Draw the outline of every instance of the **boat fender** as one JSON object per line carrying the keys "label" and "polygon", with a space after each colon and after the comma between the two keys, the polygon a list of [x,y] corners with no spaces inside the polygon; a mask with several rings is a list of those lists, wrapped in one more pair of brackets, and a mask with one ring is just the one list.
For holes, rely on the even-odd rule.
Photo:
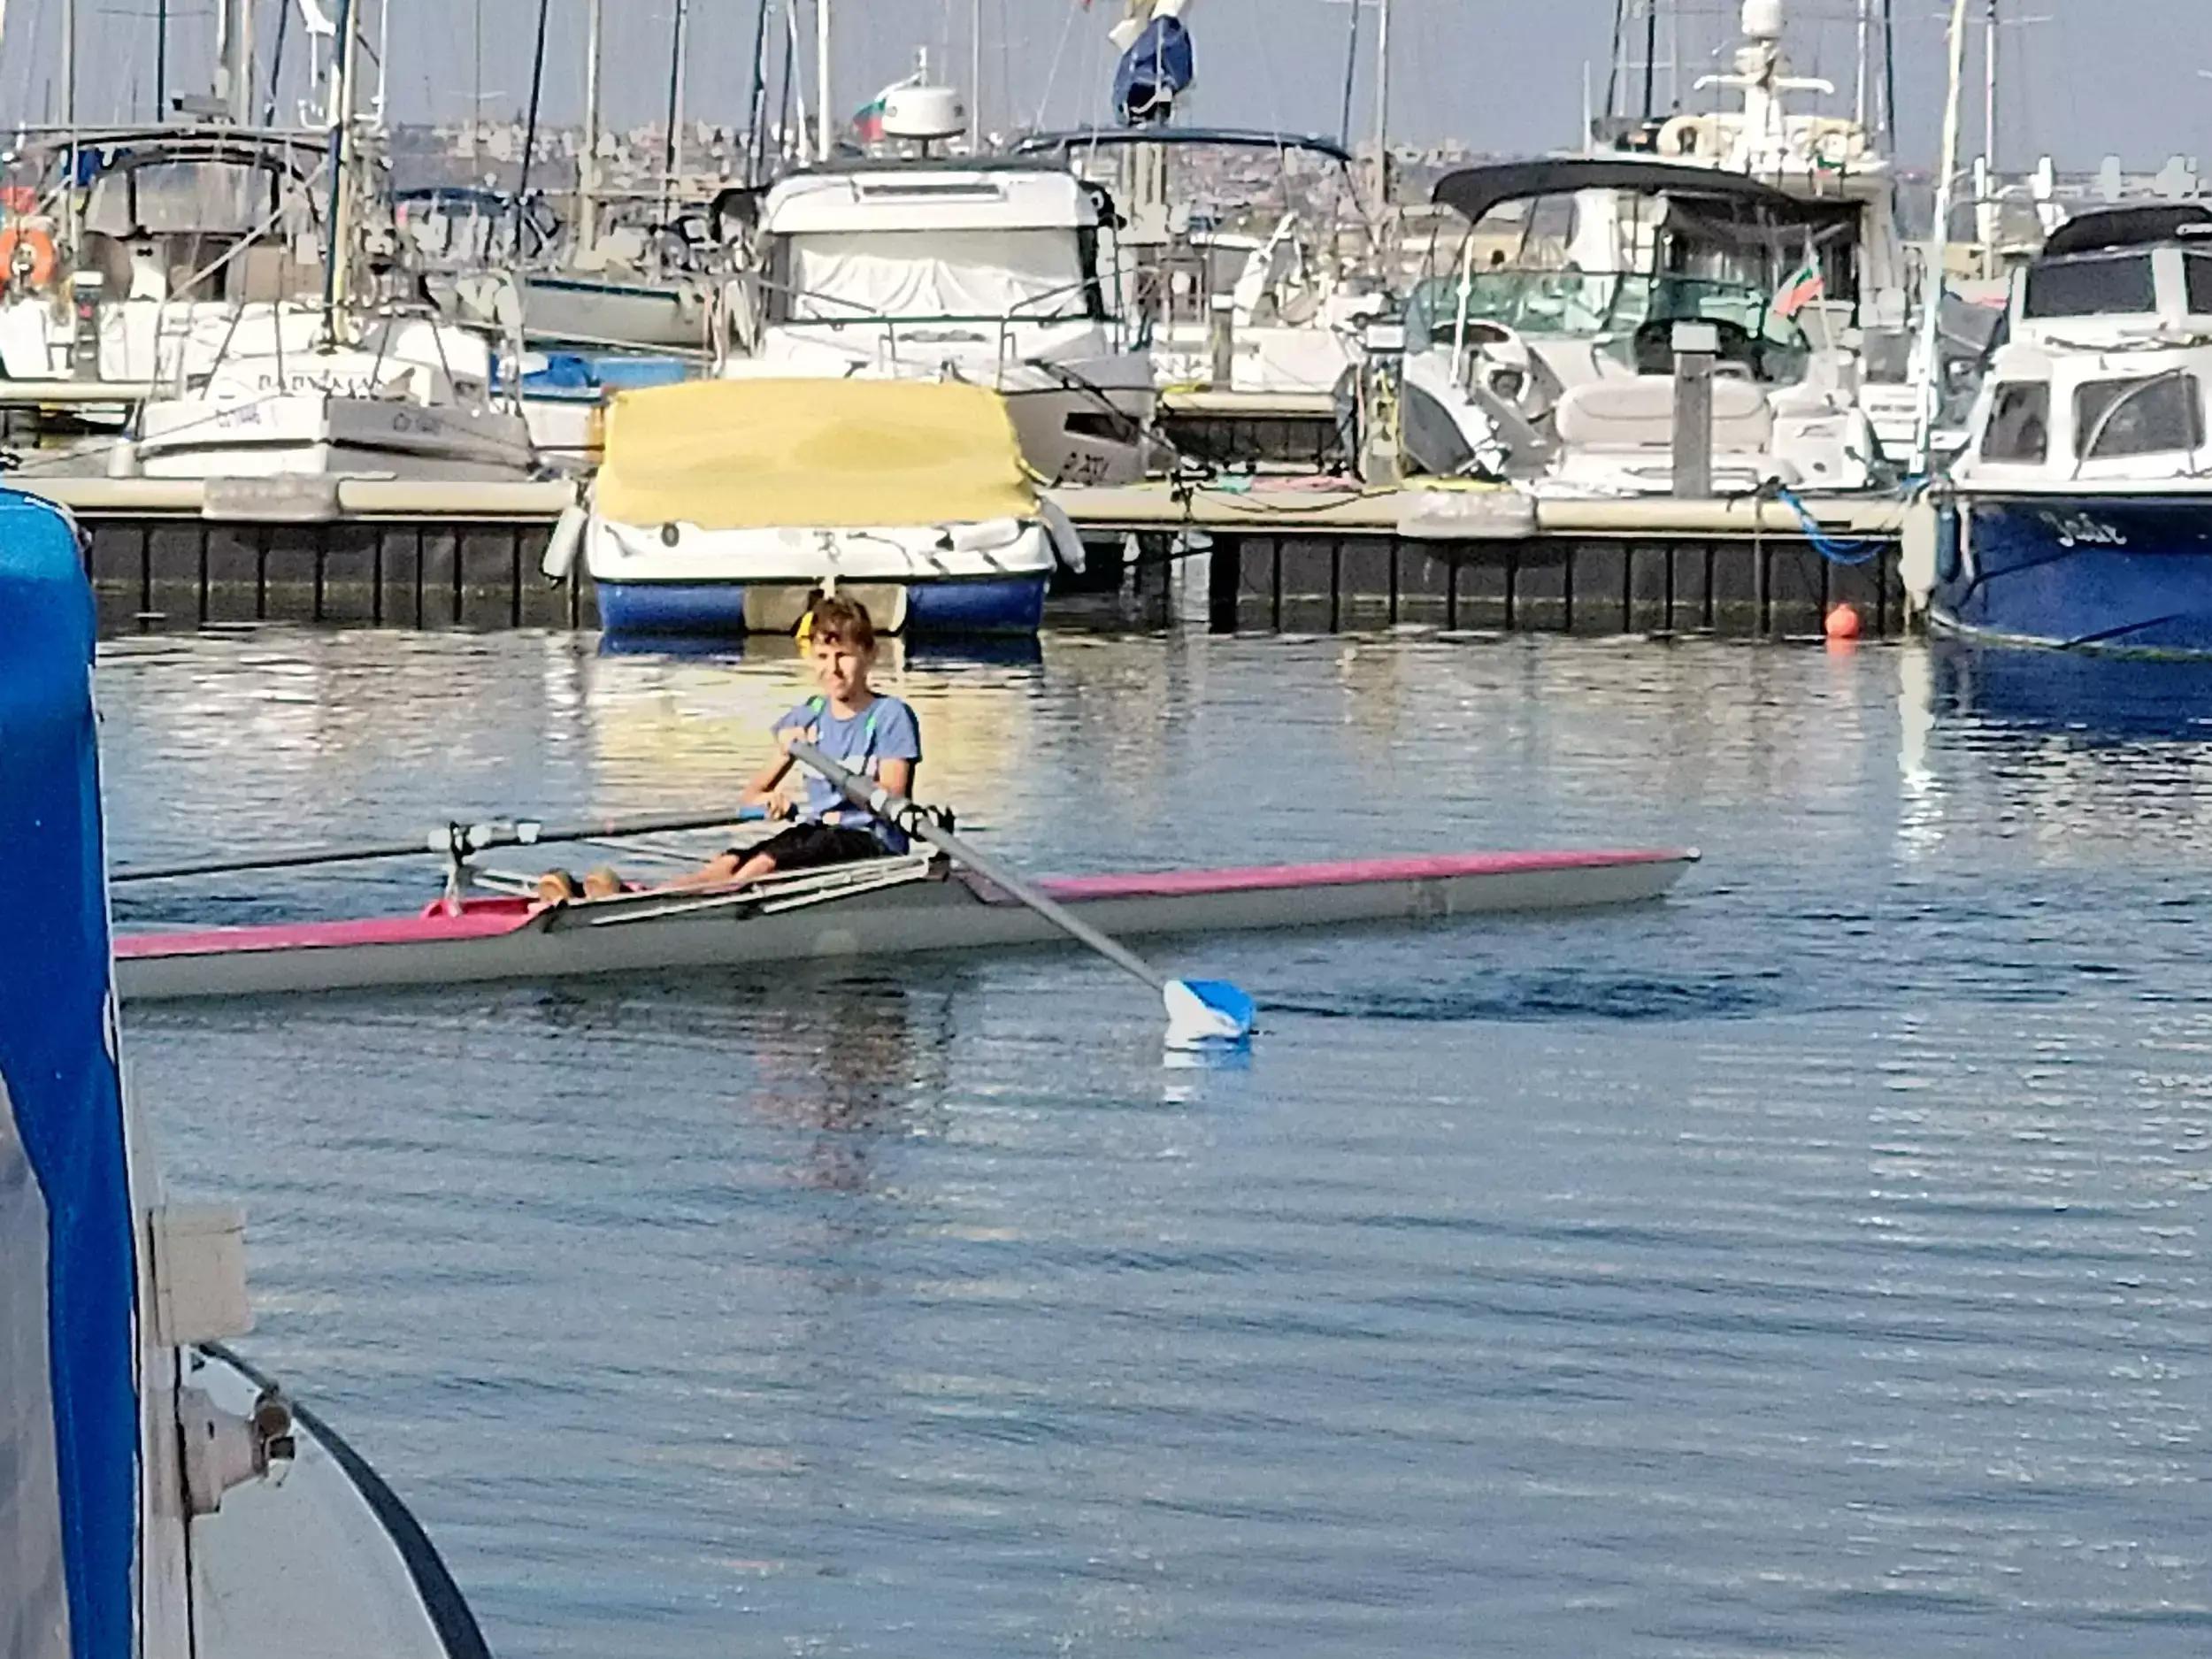
{"label": "boat fender", "polygon": [[556,586],[565,583],[572,575],[588,519],[588,512],[581,502],[571,502],[562,511],[554,526],[541,564],[542,574]]}
{"label": "boat fender", "polygon": [[1087,550],[1079,533],[1071,518],[1057,502],[1048,496],[1039,496],[1039,513],[1048,531],[1059,562],[1071,572],[1080,574],[1087,569]]}

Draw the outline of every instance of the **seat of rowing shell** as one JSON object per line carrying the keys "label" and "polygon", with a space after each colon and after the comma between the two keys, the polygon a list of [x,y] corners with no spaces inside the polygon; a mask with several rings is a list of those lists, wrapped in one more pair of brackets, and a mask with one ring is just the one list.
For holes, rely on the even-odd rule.
{"label": "seat of rowing shell", "polygon": [[[1572,449],[1613,453],[1672,450],[1674,380],[1663,375],[1607,378],[1569,388],[1559,399],[1554,418],[1561,443]],[[1774,416],[1763,388],[1749,380],[1723,375],[1712,380],[1714,454],[1740,455],[1766,451],[1773,437]]]}

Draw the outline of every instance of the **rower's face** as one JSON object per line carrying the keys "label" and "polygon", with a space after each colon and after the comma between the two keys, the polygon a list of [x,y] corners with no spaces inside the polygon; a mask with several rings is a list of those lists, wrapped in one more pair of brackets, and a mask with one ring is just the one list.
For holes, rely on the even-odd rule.
{"label": "rower's face", "polygon": [[864,688],[872,655],[840,641],[823,641],[813,646],[813,661],[818,681],[826,693],[841,701]]}

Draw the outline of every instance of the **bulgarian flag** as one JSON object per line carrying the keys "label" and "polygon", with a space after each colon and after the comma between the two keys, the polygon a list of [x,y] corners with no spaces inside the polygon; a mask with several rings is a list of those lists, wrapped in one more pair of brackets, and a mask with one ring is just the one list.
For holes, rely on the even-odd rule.
{"label": "bulgarian flag", "polygon": [[1793,319],[1812,304],[1824,299],[1826,293],[1824,276],[1817,258],[1809,245],[1803,260],[1780,284],[1772,303],[1774,315],[1786,319]]}
{"label": "bulgarian flag", "polygon": [[884,136],[884,117],[889,93],[897,88],[888,88],[854,114],[851,124],[863,143],[874,143]]}

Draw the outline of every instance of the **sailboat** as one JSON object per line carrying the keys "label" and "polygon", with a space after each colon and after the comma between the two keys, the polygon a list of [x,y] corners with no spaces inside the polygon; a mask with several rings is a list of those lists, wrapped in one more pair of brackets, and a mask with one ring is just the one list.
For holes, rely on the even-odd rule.
{"label": "sailboat", "polygon": [[494,399],[490,345],[482,334],[441,320],[418,296],[418,274],[369,176],[376,170],[356,107],[361,15],[344,6],[347,50],[333,50],[325,73],[326,132],[318,134],[257,125],[249,0],[226,0],[228,104],[201,100],[190,124],[72,131],[58,156],[55,190],[76,231],[44,281],[18,282],[0,303],[0,345],[12,377],[66,382],[73,402],[137,405],[125,438],[37,455],[23,470],[180,478],[380,475],[419,479],[517,479],[533,476],[536,463],[524,420]]}
{"label": "sailboat", "polygon": [[487,1659],[483,1636],[436,1550],[401,1502],[358,1454],[286,1389],[222,1345],[250,1328],[240,1213],[227,1207],[178,1204],[162,1192],[144,1116],[122,1070],[111,956],[96,722],[91,695],[93,607],[73,525],[59,510],[11,491],[0,495],[0,839],[41,873],[21,896],[0,964],[0,1633],[11,1659],[255,1659],[276,1652],[402,1659]]}

